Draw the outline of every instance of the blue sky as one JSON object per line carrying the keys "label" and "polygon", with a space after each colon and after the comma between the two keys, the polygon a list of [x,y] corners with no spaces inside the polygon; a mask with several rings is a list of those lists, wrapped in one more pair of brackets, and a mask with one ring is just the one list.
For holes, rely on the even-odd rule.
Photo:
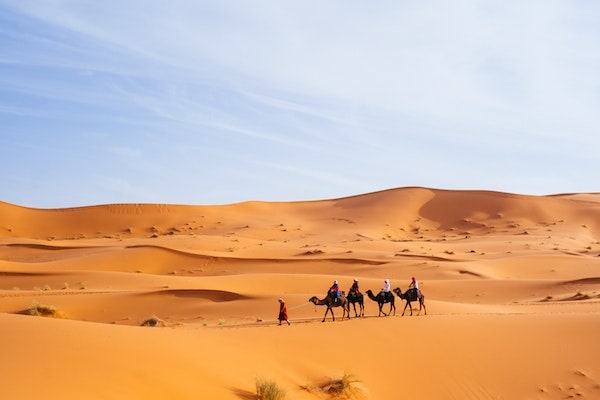
{"label": "blue sky", "polygon": [[403,186],[422,186],[446,189],[483,189],[535,195],[600,191],[600,5],[592,1],[386,1],[374,3],[354,1],[184,1],[0,0],[0,200],[27,206],[50,208],[112,203],[224,204],[252,200],[278,201],[334,198]]}

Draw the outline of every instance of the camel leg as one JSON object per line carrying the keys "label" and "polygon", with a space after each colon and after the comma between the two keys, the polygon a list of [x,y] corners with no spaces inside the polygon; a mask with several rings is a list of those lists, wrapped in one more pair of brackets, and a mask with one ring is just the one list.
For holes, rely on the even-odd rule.
{"label": "camel leg", "polygon": [[332,316],[333,318],[333,311],[332,311],[330,306],[327,306],[327,308],[325,312],[324,317],[322,321],[323,322],[325,322],[328,312],[330,312],[331,310]]}
{"label": "camel leg", "polygon": [[395,317],[396,306],[395,308],[395,303],[392,301],[390,304],[390,311],[389,313],[391,316],[392,312],[392,308],[394,312],[393,316],[394,315]]}

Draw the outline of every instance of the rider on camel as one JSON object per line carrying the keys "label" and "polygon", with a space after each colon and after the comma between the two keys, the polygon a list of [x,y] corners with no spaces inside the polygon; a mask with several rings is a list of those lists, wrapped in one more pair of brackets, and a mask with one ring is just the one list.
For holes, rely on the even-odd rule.
{"label": "rider on camel", "polygon": [[414,289],[415,296],[415,299],[418,298],[420,292],[419,290],[419,286],[418,282],[414,276],[413,276],[410,284],[409,285],[408,290]]}
{"label": "rider on camel", "polygon": [[337,302],[339,299],[341,295],[341,294],[337,280],[334,280],[333,284],[329,290],[328,291],[328,296],[333,296],[334,301]]}
{"label": "rider on camel", "polygon": [[353,284],[352,285],[349,291],[349,295],[358,297],[361,296],[360,290],[359,287],[359,282],[357,278],[354,278]]}
{"label": "rider on camel", "polygon": [[388,298],[393,295],[391,292],[391,286],[388,278],[384,280],[384,285],[382,289],[382,291],[384,294],[384,298]]}

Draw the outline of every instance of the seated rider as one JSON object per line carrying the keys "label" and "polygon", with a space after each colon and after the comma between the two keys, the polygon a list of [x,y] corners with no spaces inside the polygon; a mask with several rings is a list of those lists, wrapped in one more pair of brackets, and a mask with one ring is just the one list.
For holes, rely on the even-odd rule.
{"label": "seated rider", "polygon": [[410,284],[408,289],[411,290],[411,288],[414,292],[414,297],[417,298],[418,298],[419,292],[420,294],[418,282],[414,276],[413,276]]}
{"label": "seated rider", "polygon": [[358,297],[361,295],[359,287],[359,282],[357,278],[354,278],[353,284],[352,285],[349,291],[349,295]]}
{"label": "seated rider", "polygon": [[341,293],[338,285],[338,281],[336,280],[334,280],[333,284],[331,287],[328,292],[328,296],[333,296],[334,301],[336,302],[339,300]]}
{"label": "seated rider", "polygon": [[391,293],[391,286],[388,278],[384,280],[384,285],[382,289],[382,291],[384,294],[384,298],[386,298],[386,299],[390,297],[390,295],[393,296]]}

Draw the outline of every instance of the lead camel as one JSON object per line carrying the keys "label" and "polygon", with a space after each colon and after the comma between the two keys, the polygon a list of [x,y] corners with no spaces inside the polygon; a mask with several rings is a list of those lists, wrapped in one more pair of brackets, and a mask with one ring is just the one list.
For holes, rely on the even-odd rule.
{"label": "lead camel", "polygon": [[329,295],[323,299],[319,299],[315,296],[311,297],[308,301],[318,306],[323,305],[327,306],[322,322],[325,322],[328,313],[331,312],[332,320],[335,321],[335,317],[333,311],[333,307],[342,307],[343,311],[342,319],[347,315],[349,318],[349,305],[346,298],[343,294],[336,302],[333,296]]}

